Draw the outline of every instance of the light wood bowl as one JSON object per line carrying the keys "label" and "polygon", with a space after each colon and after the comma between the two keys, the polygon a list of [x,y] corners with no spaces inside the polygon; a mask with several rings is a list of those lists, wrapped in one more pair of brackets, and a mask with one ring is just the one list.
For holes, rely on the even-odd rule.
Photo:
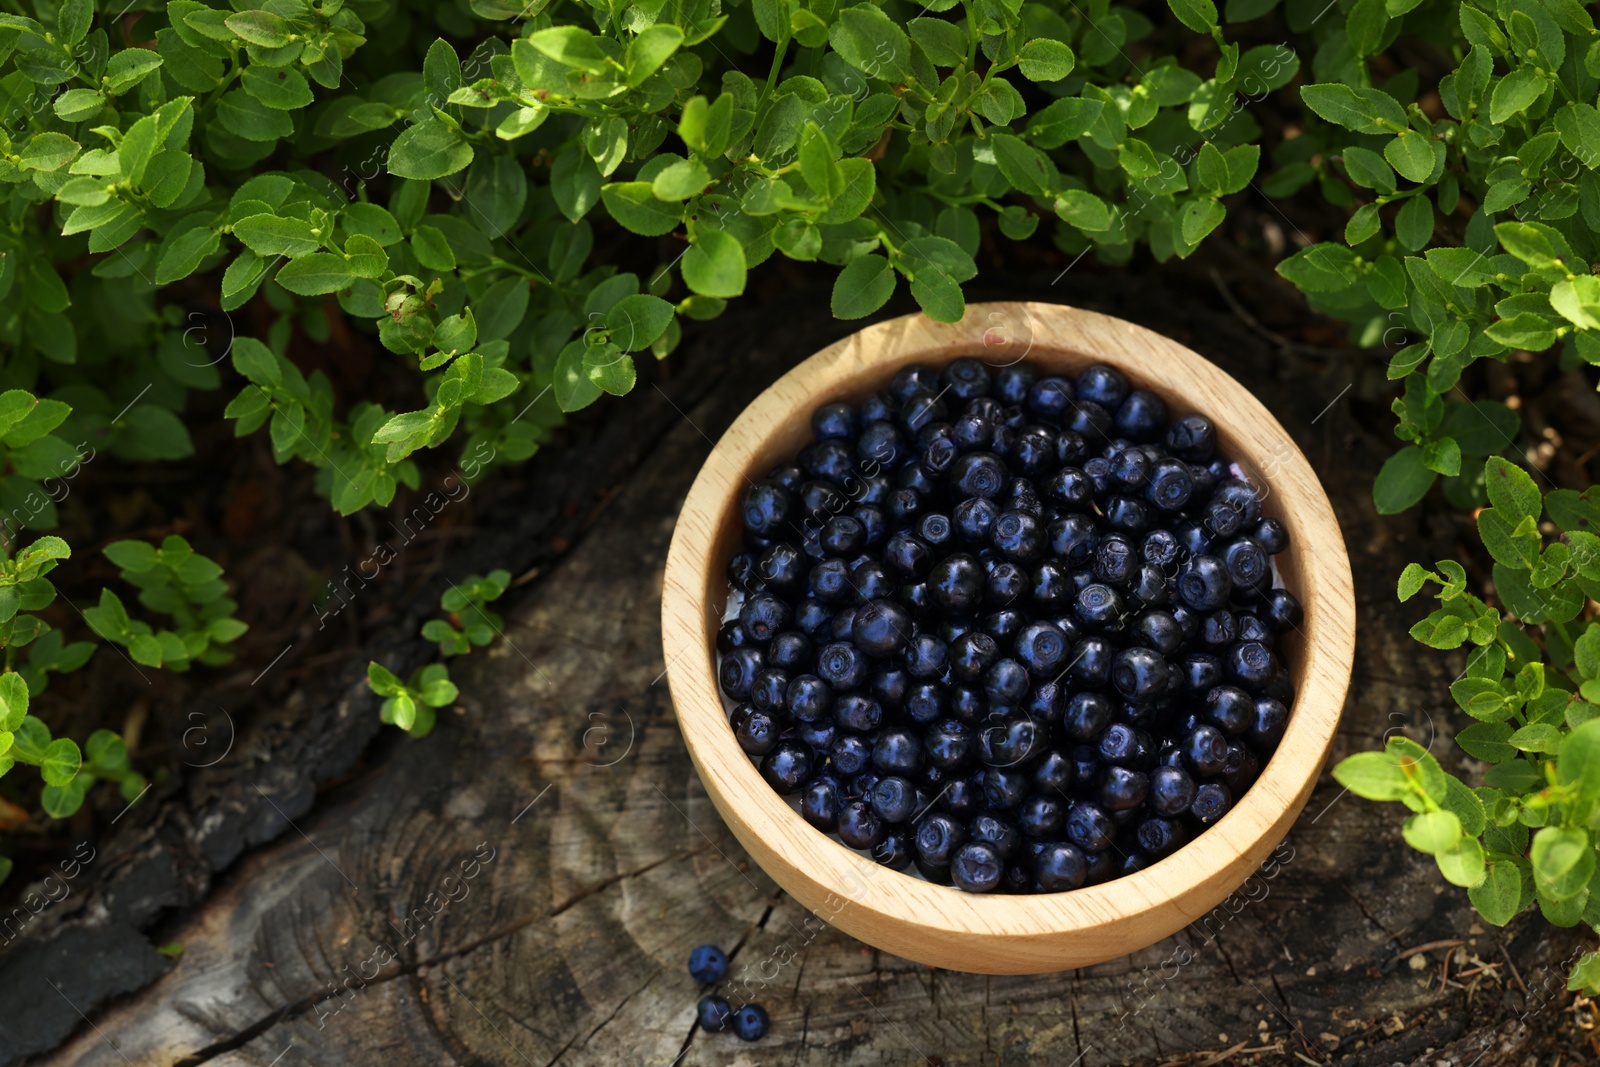
{"label": "light wood bowl", "polygon": [[[1043,973],[1093,964],[1146,947],[1200,919],[1244,883],[1288,832],[1319,777],[1346,699],[1354,646],[1354,599],[1348,555],[1330,503],[1309,463],[1276,419],[1245,387],[1196,353],[1154,332],[1105,315],[1040,302],[970,305],[961,323],[943,324],[915,314],[872,325],[815,354],[768,387],[735,421],[714,448],[693,484],[677,521],[664,574],[663,640],[676,716],[693,762],[719,814],[752,857],[786,891],[828,923],[882,950],[936,967],[991,974]],[[1216,422],[1220,452],[1237,463],[1270,492],[1268,510],[1288,528],[1290,547],[1276,558],[1284,584],[1299,597],[1305,612],[1303,631],[1282,644],[1297,693],[1284,738],[1257,780],[1226,816],[1171,856],[1129,876],[1070,892],[1036,895],[971,894],[882,867],[807,824],[762,778],[734,739],[718,688],[714,640],[729,590],[724,568],[740,545],[739,499],[747,484],[793,456],[809,438],[810,413],[825,401],[862,398],[909,362],[940,366],[960,356],[978,356],[999,367],[1024,358],[1043,368],[1071,372],[1096,361],[1111,364],[1166,400],[1174,416],[1197,410]]]}

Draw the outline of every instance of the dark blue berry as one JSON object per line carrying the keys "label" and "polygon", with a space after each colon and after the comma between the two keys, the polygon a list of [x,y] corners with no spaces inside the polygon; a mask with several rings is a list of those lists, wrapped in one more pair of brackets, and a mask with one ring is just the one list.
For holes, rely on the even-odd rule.
{"label": "dark blue berry", "polygon": [[1167,421],[1167,408],[1161,398],[1146,390],[1138,389],[1129,393],[1116,412],[1113,425],[1118,434],[1138,443],[1153,441],[1159,437]]}
{"label": "dark blue berry", "polygon": [[1248,537],[1241,537],[1226,546],[1223,551],[1223,561],[1234,587],[1241,590],[1250,590],[1258,593],[1264,591],[1271,581],[1271,571],[1267,555],[1260,545]]}
{"label": "dark blue berry", "polygon": [[1180,571],[1177,580],[1177,596],[1180,601],[1195,610],[1203,612],[1212,611],[1225,607],[1233,590],[1233,582],[1226,566],[1221,559],[1209,554],[1199,554],[1190,558]]}
{"label": "dark blue berry", "polygon": [[983,676],[984,696],[994,705],[1014,705],[1026,694],[1029,683],[1027,671],[1017,660],[1005,658],[995,662]]}
{"label": "dark blue berry", "polygon": [[1252,704],[1252,716],[1246,731],[1251,744],[1264,751],[1272,751],[1281,740],[1286,728],[1288,709],[1282,701],[1268,697],[1261,697]]}
{"label": "dark blue berry", "polygon": [[869,655],[880,657],[892,656],[904,649],[910,639],[912,624],[910,616],[899,603],[890,598],[870,600],[856,611],[852,633],[852,639],[857,647]]}
{"label": "dark blue berry", "polygon": [[806,784],[801,791],[800,810],[803,818],[812,826],[826,833],[832,833],[837,828],[840,802],[838,783],[830,778],[819,776]]}
{"label": "dark blue berry", "polygon": [[1133,647],[1124,650],[1117,654],[1112,664],[1112,681],[1118,692],[1127,700],[1139,702],[1153,700],[1166,692],[1169,675],[1167,662],[1159,653],[1147,648]]}
{"label": "dark blue berry", "polygon": [[924,863],[934,866],[949,865],[957,849],[966,841],[967,831],[958,820],[943,812],[934,812],[921,817],[915,826],[914,846],[918,856]]}
{"label": "dark blue berry", "polygon": [[731,1008],[727,999],[719,995],[712,994],[701,998],[697,1006],[697,1022],[702,1029],[711,1032],[721,1032],[726,1028],[732,1014]]}
{"label": "dark blue berry", "polygon": [[805,674],[791,679],[786,691],[786,701],[790,714],[803,722],[817,722],[830,713],[834,696],[829,686],[815,675]]}
{"label": "dark blue berry", "polygon": [[765,658],[759,649],[752,647],[736,648],[724,655],[718,671],[720,685],[724,693],[736,700],[744,700],[748,695],[756,677],[765,667]]}
{"label": "dark blue berry", "polygon": [[1055,892],[1076,889],[1084,885],[1087,877],[1088,864],[1082,850],[1075,845],[1063,842],[1046,842],[1034,857],[1034,874],[1042,891]]}
{"label": "dark blue berry", "polygon": [[767,650],[767,661],[773,666],[788,672],[800,671],[808,667],[813,657],[814,646],[812,641],[805,634],[795,630],[788,630],[775,635]]}
{"label": "dark blue berry", "polygon": [[940,390],[938,374],[930,368],[922,365],[912,364],[899,369],[890,381],[888,391],[891,396],[902,401],[920,392],[936,393]]}
{"label": "dark blue berry", "polygon": [[1153,859],[1159,859],[1176,850],[1182,843],[1182,831],[1181,824],[1173,820],[1157,816],[1145,819],[1136,827],[1134,836],[1139,848]]}
{"label": "dark blue berry", "polygon": [[1099,852],[1110,848],[1116,836],[1116,828],[1103,808],[1093,803],[1080,801],[1072,804],[1065,819],[1065,831],[1070,841],[1086,852]]}
{"label": "dark blue berry", "polygon": [[992,499],[999,496],[1006,486],[1007,480],[1006,470],[1000,458],[989,452],[971,452],[961,456],[951,465],[951,490],[958,499],[975,498]]}
{"label": "dark blue berry", "polygon": [[913,732],[903,728],[895,727],[881,731],[873,747],[872,758],[873,766],[883,774],[909,774],[915,771],[922,765],[924,751],[919,739]]}
{"label": "dark blue berry", "polygon": [[880,841],[884,833],[883,825],[864,800],[852,799],[840,805],[837,833],[841,841],[850,847],[860,849],[870,849]]}
{"label": "dark blue berry", "polygon": [[1216,443],[1215,429],[1209,419],[1197,414],[1191,414],[1182,417],[1168,427],[1165,437],[1165,443],[1172,454],[1189,463],[1206,463],[1212,458]]}
{"label": "dark blue berry", "polygon": [[883,716],[883,708],[879,701],[865,694],[851,692],[840,695],[834,700],[832,711],[833,720],[841,729],[863,733],[874,730],[881,724]]}
{"label": "dark blue berry", "polygon": [[979,681],[992,664],[999,659],[999,646],[992,637],[980,631],[968,631],[950,643],[948,655],[949,667],[956,678],[969,682]]}
{"label": "dark blue berry", "polygon": [[1219,782],[1208,782],[1199,786],[1189,809],[1191,815],[1203,825],[1210,825],[1222,817],[1232,807],[1232,796],[1226,785]]}
{"label": "dark blue berry", "polygon": [[845,691],[857,688],[865,681],[869,665],[868,657],[852,644],[840,640],[825,645],[819,650],[817,658],[817,675],[836,691]]}
{"label": "dark blue berry", "polygon": [[704,944],[692,949],[688,959],[688,967],[690,975],[702,984],[713,984],[720,981],[726,974],[728,960],[726,954],[716,945]]}
{"label": "dark blue berry", "polygon": [[1099,789],[1098,798],[1100,804],[1110,812],[1136,808],[1146,800],[1150,780],[1144,772],[1113,765],[1107,767]]}
{"label": "dark blue berry", "polygon": [[1016,816],[1017,824],[1022,833],[1030,838],[1041,839],[1052,837],[1060,833],[1064,823],[1066,805],[1060,797],[1036,794],[1024,798],[1018,806]]}
{"label": "dark blue berry", "polygon": [[742,503],[742,514],[746,530],[758,536],[767,537],[781,536],[785,531],[790,520],[796,513],[796,499],[790,491],[777,483],[764,481],[752,486],[745,492]]}
{"label": "dark blue berry", "polygon": [[955,886],[967,892],[990,892],[1000,884],[1002,873],[1002,861],[994,848],[989,844],[979,841],[970,841],[958,848],[950,862],[950,875]]}
{"label": "dark blue berry", "polygon": [[915,683],[908,688],[903,705],[906,716],[916,723],[931,723],[945,715],[948,707],[946,688],[937,682],[924,681]]}
{"label": "dark blue berry", "polygon": [[1068,379],[1057,376],[1047,376],[1037,380],[1029,388],[1025,405],[1034,415],[1047,420],[1060,421],[1073,405],[1074,395],[1072,384]]}
{"label": "dark blue berry", "polygon": [[1265,596],[1262,612],[1262,617],[1276,632],[1281,633],[1299,629],[1303,623],[1303,611],[1297,598],[1283,588],[1271,589]]}
{"label": "dark blue berry", "polygon": [[1155,768],[1150,774],[1147,795],[1148,806],[1158,815],[1170,817],[1179,815],[1188,809],[1195,792],[1195,783],[1187,771],[1180,766],[1163,765]]}
{"label": "dark blue berry", "polygon": [[874,814],[886,823],[901,823],[907,821],[918,808],[914,787],[909,780],[894,775],[881,778],[875,785],[868,800]]}
{"label": "dark blue berry", "polygon": [[1273,518],[1264,518],[1250,530],[1251,537],[1270,555],[1275,555],[1285,550],[1289,543],[1289,536],[1282,523]]}
{"label": "dark blue berry", "polygon": [[747,1004],[742,1006],[733,1014],[732,1027],[739,1038],[746,1041],[755,1041],[765,1036],[769,1029],[770,1019],[766,1010],[758,1004]]}
{"label": "dark blue berry", "polygon": [[[1273,653],[1259,642],[1239,642],[1227,650],[1223,660],[1229,676],[1247,690],[1258,691],[1274,680],[1278,672],[1278,662]],[[746,650],[736,650],[736,654]]]}
{"label": "dark blue berry", "polygon": [[954,719],[941,719],[928,729],[925,735],[925,746],[928,758],[933,765],[944,768],[957,768],[968,762],[977,750],[977,740],[973,732],[966,724]]}
{"label": "dark blue berry", "polygon": [[814,753],[810,746],[798,740],[781,740],[761,761],[759,770],[762,776],[775,791],[782,795],[790,795],[812,776],[814,763]]}
{"label": "dark blue berry", "polygon": [[1222,773],[1227,757],[1227,740],[1216,727],[1208,724],[1197,726],[1182,739],[1181,746],[1186,764],[1199,776],[1210,776]]}
{"label": "dark blue berry", "polygon": [[1110,725],[1101,737],[1098,746],[1100,757],[1107,763],[1136,768],[1146,767],[1152,762],[1155,754],[1154,743],[1146,731],[1125,723],[1117,722]]}

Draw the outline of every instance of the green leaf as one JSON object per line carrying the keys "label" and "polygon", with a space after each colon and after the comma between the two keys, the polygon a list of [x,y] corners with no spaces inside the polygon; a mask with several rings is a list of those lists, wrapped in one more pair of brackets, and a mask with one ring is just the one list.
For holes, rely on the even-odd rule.
{"label": "green leaf", "polygon": [[1432,203],[1425,196],[1413,196],[1406,201],[1397,214],[1395,222],[1396,237],[1405,248],[1415,251],[1424,248],[1431,239],[1434,231],[1435,223]]}
{"label": "green leaf", "polygon": [[684,281],[692,291],[704,296],[727,298],[742,295],[745,286],[746,268],[744,248],[737,238],[725,230],[700,230],[681,261],[680,270]]}
{"label": "green leaf", "polygon": [[959,66],[965,62],[967,39],[961,28],[940,18],[918,17],[910,20],[907,24],[912,39],[920,46],[935,65],[947,67]]}
{"label": "green leaf", "polygon": [[910,43],[904,32],[879,8],[869,3],[861,3],[839,11],[829,30],[829,41],[835,51],[844,61],[870,78],[891,82],[905,81],[910,77]]}
{"label": "green leaf", "polygon": [[1062,192],[1055,200],[1054,207],[1060,218],[1081,230],[1088,232],[1104,232],[1110,230],[1113,220],[1109,207],[1103,199],[1089,191],[1072,189]]}
{"label": "green leaf", "polygon": [[551,169],[551,191],[560,210],[571,222],[578,222],[600,199],[602,177],[592,159],[574,143],[557,155]]}
{"label": "green leaf", "polygon": [[1342,83],[1305,85],[1301,89],[1302,100],[1318,115],[1328,121],[1360,133],[1375,134],[1396,132],[1407,127],[1405,113],[1393,97],[1377,89],[1356,89]]}
{"label": "green leaf", "polygon": [[226,26],[245,42],[266,48],[278,48],[289,44],[290,26],[286,20],[279,16],[263,10],[248,10],[234,13],[224,20]]}
{"label": "green leaf", "polygon": [[635,294],[622,298],[606,312],[605,321],[607,329],[611,331],[611,341],[624,351],[638,351],[648,347],[665,333],[674,316],[673,305],[667,301],[649,294]]}
{"label": "green leaf", "polygon": [[279,269],[276,278],[277,283],[291,292],[304,296],[321,295],[335,292],[348,286],[357,277],[343,257],[332,253],[318,252],[292,260]]}
{"label": "green leaf", "polygon": [[1380,470],[1373,489],[1373,498],[1379,514],[1396,514],[1409,508],[1422,499],[1437,478],[1437,474],[1425,465],[1423,449],[1409,444],[1388,458]]}
{"label": "green leaf", "polygon": [[21,675],[12,670],[0,675],[0,730],[11,732],[20,729],[27,715],[29,704],[29,690]]}
{"label": "green leaf", "polygon": [[580,339],[569,342],[558,355],[552,375],[552,388],[560,410],[564,412],[573,412],[588,406],[602,394],[602,389],[590,379],[585,371],[585,364],[587,345]]}
{"label": "green leaf", "polygon": [[1408,818],[1402,828],[1403,835],[1408,844],[1419,851],[1430,854],[1437,854],[1456,848],[1462,840],[1462,826],[1456,815],[1448,811],[1436,811],[1415,814]]}
{"label": "green leaf", "polygon": [[1530,855],[1536,882],[1541,894],[1556,902],[1571,899],[1585,890],[1596,866],[1596,853],[1587,833],[1583,828],[1546,826],[1534,835]]}
{"label": "green leaf", "polygon": [[1204,199],[1191,201],[1185,208],[1181,220],[1181,230],[1184,241],[1190,244],[1197,244],[1224,220],[1225,210],[1217,200]]}
{"label": "green leaf", "polygon": [[1392,801],[1413,795],[1415,788],[1396,760],[1381,752],[1361,752],[1346,758],[1336,765],[1333,771],[1334,778],[1345,788],[1366,799],[1378,801]]}
{"label": "green leaf", "polygon": [[536,31],[524,38],[536,50],[561,64],[574,67],[594,75],[607,74],[610,70],[610,60],[593,33],[574,25],[562,25]]}
{"label": "green leaf", "polygon": [[[160,67],[163,62],[162,56],[145,48],[126,48],[114,52],[109,59],[104,77],[105,91],[113,95],[118,95],[134,87],[150,73]],[[86,90],[73,90],[73,92],[83,92]],[[58,105],[57,114],[61,113]]]}
{"label": "green leaf", "polygon": [[419,263],[428,270],[444,272],[454,270],[457,264],[455,253],[442,231],[434,226],[423,224],[414,229],[411,240],[411,247]]}
{"label": "green leaf", "polygon": [[1435,861],[1446,881],[1458,886],[1471,887],[1480,884],[1486,876],[1484,850],[1475,837],[1465,835],[1454,847],[1435,853]]}
{"label": "green leaf", "polygon": [[1432,142],[1425,136],[1413,130],[1407,129],[1402,131],[1384,147],[1383,155],[1400,175],[1413,182],[1421,183],[1427,181],[1433,170],[1435,158]]}
{"label": "green leaf", "polygon": [[233,234],[253,251],[262,256],[287,256],[291,258],[305,256],[321,248],[324,239],[313,230],[309,222],[296,218],[282,218],[269,213],[249,215],[233,224]]}
{"label": "green leaf", "polygon": [[625,65],[627,83],[631,88],[641,85],[665,63],[680,46],[685,38],[681,29],[670,24],[658,24],[644,29],[627,45]]}
{"label": "green leaf", "polygon": [[1518,66],[1496,84],[1491,97],[1490,112],[1490,121],[1497,125],[1501,125],[1533,104],[1550,86],[1550,78],[1531,66]]}
{"label": "green leaf", "polygon": [[1043,152],[1012,135],[995,133],[991,138],[996,164],[1007,181],[1019,191],[1041,197],[1051,194],[1060,184],[1060,177],[1054,165]]}
{"label": "green leaf", "polygon": [[661,200],[679,202],[699,194],[712,180],[706,166],[694,158],[671,163],[657,174],[651,184],[654,195]]}
{"label": "green leaf", "polygon": [[387,160],[387,172],[398,177],[422,180],[432,180],[458,172],[466,168],[474,159],[474,149],[459,133],[434,116],[401,132],[391,146]]}
{"label": "green leaf", "polygon": [[631,182],[607,184],[601,188],[600,194],[608,213],[622,226],[629,231],[646,236],[660,236],[671,232],[679,226],[682,220],[683,207],[679,204],[664,202],[655,196],[652,182]]}
{"label": "green leaf", "polygon": [[1497,926],[1504,926],[1520,911],[1522,902],[1521,871],[1514,863],[1501,861],[1490,863],[1483,881],[1469,890],[1469,900],[1488,923]]}
{"label": "green leaf", "polygon": [[292,67],[263,67],[252,64],[246,68],[241,78],[241,84],[245,91],[266,106],[277,110],[290,111],[310,106],[314,99],[313,94],[305,77]]}
{"label": "green leaf", "polygon": [[1218,12],[1212,0],[1168,0],[1168,5],[1181,23],[1189,29],[1197,33],[1208,34],[1218,27]]}
{"label": "green leaf", "polygon": [[1579,329],[1600,331],[1600,277],[1590,274],[1579,274],[1568,280],[1558,282],[1552,289],[1550,295],[1551,306],[1560,314]]}
{"label": "green leaf", "polygon": [[836,279],[832,290],[831,311],[836,318],[847,320],[862,318],[875,312],[887,302],[895,288],[895,274],[887,258],[877,254],[869,254],[853,259],[847,263]]}
{"label": "green leaf", "polygon": [[290,113],[270,108],[240,88],[228,91],[216,105],[216,114],[223,127],[229,132],[247,141],[263,143],[270,142],[292,135],[295,129]]}
{"label": "green leaf", "polygon": [[[1048,38],[1037,38],[1026,43],[1019,52],[1020,70],[1024,77],[1033,82],[1049,82],[1058,81],[1068,76],[1074,68],[1075,58],[1070,48],[1062,42]],[[1175,2],[1189,4],[1210,3],[1210,0],[1177,0]]]}
{"label": "green leaf", "polygon": [[1525,516],[1536,520],[1543,510],[1543,499],[1531,476],[1521,469],[1498,456],[1491,456],[1485,463],[1485,485],[1490,501],[1497,510],[1508,516],[1513,516],[1519,519]]}
{"label": "green leaf", "polygon": [[78,745],[69,738],[55,738],[45,749],[40,767],[41,776],[47,785],[64,786],[78,774],[82,764],[82,757]]}
{"label": "green leaf", "polygon": [[609,344],[590,346],[584,351],[583,368],[589,380],[606,392],[615,395],[623,395],[632,390],[636,380],[636,369],[633,357],[621,350],[616,344]]}
{"label": "green leaf", "polygon": [[1575,802],[1585,811],[1600,800],[1600,720],[1593,720],[1574,729],[1560,742],[1557,766],[1558,780],[1573,791]]}

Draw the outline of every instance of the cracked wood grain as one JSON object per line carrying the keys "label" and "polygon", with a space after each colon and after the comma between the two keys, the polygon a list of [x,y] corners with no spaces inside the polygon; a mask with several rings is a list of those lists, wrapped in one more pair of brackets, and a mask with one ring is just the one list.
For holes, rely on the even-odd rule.
{"label": "cracked wood grain", "polygon": [[[233,1067],[512,1065],[697,1065],[786,1062],[802,1067],[926,1064],[1141,1064],[1200,1061],[1249,1037],[1261,1063],[1407,1064],[1512,1062],[1555,1041],[1566,1014],[1554,994],[1524,1018],[1521,990],[1485,984],[1471,1000],[1391,957],[1404,945],[1459,938],[1486,958],[1502,950],[1523,975],[1558,966],[1575,945],[1570,935],[1523,919],[1507,930],[1474,931],[1464,894],[1441,885],[1430,861],[1402,847],[1395,816],[1323,782],[1287,840],[1294,854],[1220,930],[1197,925],[1132,956],[1075,972],[1017,979],[938,972],[865,948],[779,892],[728,835],[693,776],[663,690],[658,607],[660,573],[676,510],[709,444],[766,382],[838,334],[821,294],[786,294],[783,331],[760,306],[720,321],[672,365],[673,378],[614,403],[606,417],[631,429],[604,447],[633,449],[623,474],[539,506],[606,503],[563,553],[505,599],[506,639],[454,665],[463,707],[426,740],[379,743],[368,771],[291,814],[298,826],[253,849],[160,930],[187,950],[163,975],[91,1014],[63,1046],[36,1061],[58,1067],[134,1064]],[[1320,370],[1262,340],[1222,309],[1138,278],[1080,276],[1039,294],[1015,286],[1001,295],[1058,299],[1125,316],[1170,333],[1250,384],[1307,451],[1334,501],[1361,588],[1360,662],[1334,759],[1365,747],[1399,722],[1425,728],[1458,664],[1414,650],[1405,635],[1411,614],[1392,600],[1392,577],[1407,560],[1446,553],[1422,517],[1379,520],[1369,504],[1370,479],[1392,445],[1339,405],[1312,423],[1358,363],[1334,360]],[[705,941],[737,946],[731,977],[772,1012],[772,1033],[757,1046],[693,1028],[698,988],[683,970],[688,949]],[[460,865],[483,844],[495,852],[469,880]],[[363,978],[379,945],[394,956]]]}

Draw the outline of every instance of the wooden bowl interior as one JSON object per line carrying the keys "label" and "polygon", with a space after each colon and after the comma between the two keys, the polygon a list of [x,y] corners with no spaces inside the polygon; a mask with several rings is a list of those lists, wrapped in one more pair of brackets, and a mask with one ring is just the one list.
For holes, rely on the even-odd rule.
{"label": "wooden bowl interior", "polygon": [[[1348,560],[1330,505],[1307,462],[1275,419],[1243,387],[1187,348],[1121,320],[1053,305],[996,304],[971,306],[963,323],[945,327],[914,315],[876,325],[818,353],[776,382],[735,421],[708,459],[681,512],[664,580],[663,627],[675,706],[689,750],[709,794],[740,842],[785,889],[832,924],[881,948],[936,966],[987,973],[1035,973],[1098,962],[1152,943],[1204,915],[1250,875],[1286,832],[1314,785],[1341,713],[1353,648],[1354,624]],[[977,356],[1001,367],[1024,356],[1041,369],[1073,373],[1094,362],[1108,362],[1167,402],[1172,417],[1198,410],[1217,425],[1219,451],[1269,492],[1266,510],[1289,530],[1290,547],[1274,559],[1285,584],[1306,606],[1306,626],[1281,644],[1297,693],[1285,737],[1255,783],[1223,819],[1170,856],[1130,876],[1075,891],[1043,895],[974,895],[887,870],[809,826],[762,779],[732,737],[715,678],[715,636],[728,596],[726,564],[742,543],[739,501],[744,488],[796,454],[810,438],[810,413],[823,402],[861,399],[909,363],[941,366],[960,356]],[[988,321],[1028,322],[1027,341],[996,343]]]}

